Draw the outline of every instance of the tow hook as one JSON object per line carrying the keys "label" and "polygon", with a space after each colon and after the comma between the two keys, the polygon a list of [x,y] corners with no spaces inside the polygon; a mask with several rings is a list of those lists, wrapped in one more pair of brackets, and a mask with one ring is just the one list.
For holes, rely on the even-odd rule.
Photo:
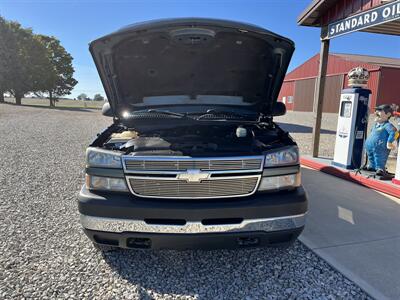
{"label": "tow hook", "polygon": [[151,240],[148,238],[129,238],[127,241],[127,246],[130,248],[139,248],[143,249],[150,248],[151,246]]}

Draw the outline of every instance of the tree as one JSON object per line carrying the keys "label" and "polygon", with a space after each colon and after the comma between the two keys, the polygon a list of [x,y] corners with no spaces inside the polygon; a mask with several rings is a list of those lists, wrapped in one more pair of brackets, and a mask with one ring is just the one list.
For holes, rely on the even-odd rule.
{"label": "tree", "polygon": [[0,103],[4,102],[4,96],[6,83],[5,80],[5,76],[4,72],[1,71],[5,69],[5,64],[6,62],[5,57],[7,53],[6,50],[5,41],[6,27],[5,20],[0,16]]}
{"label": "tree", "polygon": [[16,104],[20,106],[22,98],[26,93],[40,91],[44,86],[43,75],[51,70],[51,65],[47,57],[45,48],[37,38],[33,34],[31,29],[22,28],[20,24],[16,22],[7,21],[1,17],[0,26],[0,52],[2,64],[0,70],[0,92],[9,91],[15,98]]}
{"label": "tree", "polygon": [[80,93],[82,94],[78,95],[77,99],[80,100],[85,100],[89,97],[84,93]]}
{"label": "tree", "polygon": [[10,57],[13,53],[7,45],[8,37],[9,39],[10,31],[8,25],[5,19],[0,16],[0,103],[4,101],[4,94],[7,90],[9,85],[7,80],[9,80],[7,72],[9,68],[8,64],[10,63]]}
{"label": "tree", "polygon": [[104,101],[104,97],[100,94],[95,94],[93,98],[94,101]]}
{"label": "tree", "polygon": [[52,69],[45,73],[43,79],[44,79],[42,92],[48,94],[50,103],[50,107],[54,107],[56,97],[58,97],[71,94],[71,91],[78,82],[73,77],[74,69],[72,63],[73,58],[72,57],[61,44],[57,38],[50,36],[40,35],[36,35],[37,38],[46,49],[47,58]]}

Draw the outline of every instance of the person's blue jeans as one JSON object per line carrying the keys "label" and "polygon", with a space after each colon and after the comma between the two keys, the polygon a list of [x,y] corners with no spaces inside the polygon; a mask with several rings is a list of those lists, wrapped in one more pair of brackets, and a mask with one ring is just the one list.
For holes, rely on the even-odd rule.
{"label": "person's blue jeans", "polygon": [[386,163],[390,152],[390,150],[386,148],[386,144],[378,145],[368,145],[367,143],[366,148],[366,152],[368,159],[368,167],[376,170],[381,169],[381,170],[385,170]]}

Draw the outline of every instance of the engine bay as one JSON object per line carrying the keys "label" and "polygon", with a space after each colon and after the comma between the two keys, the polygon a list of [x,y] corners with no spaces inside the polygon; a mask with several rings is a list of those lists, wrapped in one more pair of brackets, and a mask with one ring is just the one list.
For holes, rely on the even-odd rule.
{"label": "engine bay", "polygon": [[139,130],[135,128],[130,128],[120,124],[115,124],[111,126],[98,136],[93,145],[101,148],[123,152],[124,154],[137,155],[189,156],[225,156],[256,155],[271,149],[280,147],[294,143],[289,135],[273,122],[269,123],[239,124],[225,124],[189,126],[179,126],[166,129],[156,129],[149,131]]}

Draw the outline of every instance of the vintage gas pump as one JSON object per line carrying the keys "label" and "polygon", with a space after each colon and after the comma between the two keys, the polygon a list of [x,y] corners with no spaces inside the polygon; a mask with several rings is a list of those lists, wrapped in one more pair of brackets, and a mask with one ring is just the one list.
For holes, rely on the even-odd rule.
{"label": "vintage gas pump", "polygon": [[358,67],[351,70],[348,74],[350,88],[342,90],[339,108],[339,113],[334,154],[333,165],[348,169],[357,169],[362,166],[363,148],[368,126],[368,110],[371,91],[365,88],[369,77],[368,70]]}

